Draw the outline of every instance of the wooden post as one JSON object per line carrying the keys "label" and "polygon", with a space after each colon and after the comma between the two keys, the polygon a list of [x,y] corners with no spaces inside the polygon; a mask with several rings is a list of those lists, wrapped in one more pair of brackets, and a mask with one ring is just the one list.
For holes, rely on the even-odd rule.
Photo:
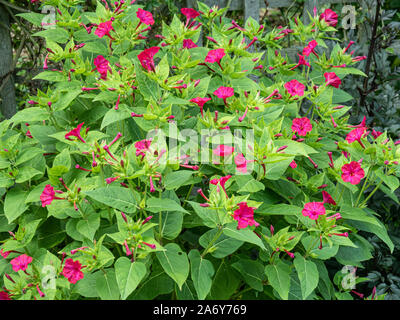
{"label": "wooden post", "polygon": [[11,38],[10,33],[10,25],[9,16],[7,12],[4,7],[0,4],[0,101],[0,108],[2,115],[8,119],[12,117],[16,112],[16,107],[15,91],[13,74],[13,70],[11,70],[13,65],[13,55]]}

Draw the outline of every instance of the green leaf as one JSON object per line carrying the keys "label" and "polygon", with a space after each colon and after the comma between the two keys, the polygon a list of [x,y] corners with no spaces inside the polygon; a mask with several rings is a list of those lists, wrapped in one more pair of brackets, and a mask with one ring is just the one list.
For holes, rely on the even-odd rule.
{"label": "green leaf", "polygon": [[16,113],[10,120],[13,124],[13,127],[22,122],[27,122],[31,123],[31,122],[47,120],[49,119],[49,115],[48,111],[43,109],[39,107],[31,107],[22,110]]}
{"label": "green leaf", "polygon": [[216,211],[206,207],[201,207],[199,203],[190,201],[188,201],[193,208],[196,214],[200,217],[206,227],[215,228],[218,224],[219,223],[218,218],[218,214]]}
{"label": "green leaf", "polygon": [[383,169],[381,168],[377,169],[379,170],[375,170],[375,172],[376,176],[380,178],[391,190],[393,192],[399,188],[400,183],[398,178],[392,175],[389,176],[383,173]]}
{"label": "green leaf", "polygon": [[165,271],[178,285],[181,290],[183,284],[186,280],[189,274],[189,263],[188,258],[186,253],[182,251],[178,244],[173,243],[169,243],[164,247],[167,251],[156,252],[156,256]]}
{"label": "green leaf", "polygon": [[247,227],[247,228],[242,229],[238,230],[237,228],[237,224],[238,223],[234,222],[229,224],[224,227],[223,232],[225,235],[238,240],[251,243],[256,245],[265,250],[267,250],[266,249],[263,243],[259,237],[252,231]]}
{"label": "green leaf", "polygon": [[32,12],[28,12],[30,13],[20,13],[15,15],[18,16],[19,16],[30,22],[34,25],[39,27],[43,27],[42,26],[41,24],[46,16],[46,15],[38,13]]}
{"label": "green leaf", "polygon": [[270,264],[265,267],[265,272],[267,276],[268,280],[270,284],[278,293],[283,300],[287,300],[288,298],[290,286],[290,276],[291,270],[289,266],[280,260],[277,264]]}
{"label": "green leaf", "polygon": [[264,184],[256,180],[250,175],[236,175],[235,178],[236,183],[238,184],[239,188],[238,192],[247,192],[254,193],[265,189],[265,188]]}
{"label": "green leaf", "polygon": [[311,261],[305,259],[298,253],[295,254],[294,265],[296,270],[300,281],[302,296],[304,300],[312,293],[317,286],[319,281],[319,275],[318,270],[315,264]]}
{"label": "green leaf", "polygon": [[38,155],[44,152],[40,149],[35,147],[32,147],[30,148],[24,149],[18,156],[15,165],[18,166],[30,160],[31,160]]}
{"label": "green leaf", "polygon": [[120,297],[118,285],[114,269],[105,269],[105,273],[101,272],[99,276],[96,279],[96,286],[97,292],[101,299],[104,300],[119,300]]}
{"label": "green leaf", "polygon": [[146,274],[146,266],[141,262],[131,262],[128,258],[124,257],[120,257],[115,263],[115,270],[116,278],[122,299],[124,300],[134,291]]}
{"label": "green leaf", "polygon": [[24,190],[18,189],[15,188],[8,191],[6,194],[4,205],[4,212],[9,224],[15,220],[23,213],[28,209],[28,206],[25,204],[25,200],[28,194]]}
{"label": "green leaf", "polygon": [[242,276],[244,281],[251,287],[255,290],[262,292],[263,290],[263,281],[265,277],[264,272],[264,266],[260,263],[256,261],[248,259],[242,259],[232,264],[232,267],[236,269]]}
{"label": "green leaf", "polygon": [[69,37],[68,31],[63,28],[58,27],[54,28],[53,28],[42,31],[36,32],[31,36],[35,36],[47,38],[52,41],[59,43],[65,43],[68,41]]}
{"label": "green leaf", "polygon": [[214,274],[214,268],[212,263],[208,260],[202,258],[198,250],[192,250],[189,252],[189,256],[191,268],[191,276],[195,289],[200,300],[204,300],[206,296],[207,296],[211,289],[212,283],[212,278]]}
{"label": "green leaf", "polygon": [[209,297],[213,300],[226,300],[230,299],[232,295],[236,292],[241,282],[241,281],[234,269],[222,261],[219,266],[215,275]]}
{"label": "green leaf", "polygon": [[148,100],[153,99],[154,101],[158,101],[161,95],[160,92],[160,88],[156,82],[152,80],[141,70],[141,66],[138,65],[140,64],[135,64],[136,78],[136,79],[138,83],[138,88],[140,92],[143,96],[145,100],[150,101]]}
{"label": "green leaf", "polygon": [[113,108],[108,111],[105,115],[101,124],[101,130],[111,124],[115,122],[123,120],[131,117],[131,113],[127,106],[123,104],[122,103],[117,111]]}
{"label": "green leaf", "polygon": [[[161,214],[162,221],[161,222],[161,237],[170,240],[175,239],[180,233],[182,229],[183,218],[183,214],[181,212],[175,211],[171,211],[173,212],[166,212]],[[159,217],[160,213],[155,213],[154,217],[154,221],[159,221]]]}
{"label": "green leaf", "polygon": [[380,227],[380,225],[377,219],[373,216],[368,214],[362,209],[353,207],[347,204],[344,204],[341,208],[340,212],[342,217],[345,219],[360,221],[369,223],[374,225],[378,227]]}
{"label": "green leaf", "polygon": [[136,210],[136,202],[135,198],[132,193],[132,191],[126,188],[118,187],[114,187],[108,186],[110,187],[105,187],[90,191],[82,192],[85,194],[95,200],[106,205],[117,209],[126,213],[134,213]]}
{"label": "green leaf", "polygon": [[77,231],[90,240],[93,240],[96,232],[98,229],[100,225],[100,217],[98,213],[94,212],[91,214],[86,216],[79,221],[76,226],[77,230]]}
{"label": "green leaf", "polygon": [[[238,248],[242,246],[244,242],[227,236],[223,234],[214,242],[213,246],[209,250],[212,256],[216,258],[221,259],[235,252]],[[206,248],[210,242],[211,242],[215,235],[219,231],[216,229],[212,229],[203,234],[199,239],[199,244],[204,248]]]}
{"label": "green leaf", "polygon": [[185,213],[188,213],[185,209],[181,207],[178,203],[173,200],[165,198],[162,199],[158,198],[149,198],[147,201],[147,206],[146,210],[155,213],[155,212],[168,211],[177,211]]}
{"label": "green leaf", "polygon": [[187,183],[191,178],[194,172],[193,171],[185,170],[178,170],[180,171],[175,171],[167,174],[165,177],[164,181],[164,185],[167,190],[173,190],[187,184]]}

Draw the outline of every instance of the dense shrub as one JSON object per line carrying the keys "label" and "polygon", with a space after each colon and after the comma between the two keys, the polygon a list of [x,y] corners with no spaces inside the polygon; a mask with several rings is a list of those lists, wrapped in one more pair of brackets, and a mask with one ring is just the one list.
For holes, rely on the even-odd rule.
{"label": "dense shrub", "polygon": [[[366,279],[355,278],[354,271],[372,257],[373,247],[362,232],[376,234],[392,252],[394,247],[383,224],[367,204],[379,188],[391,197],[398,186],[400,152],[397,143],[383,133],[367,127],[365,120],[355,125],[348,125],[348,94],[340,89],[343,78],[364,73],[355,67],[364,57],[350,55],[350,44],[336,45],[328,57],[321,49],[338,22],[334,11],[314,12],[309,26],[296,19],[286,28],[267,30],[251,18],[243,26],[222,17],[226,9],[210,8],[200,2],[198,11],[184,8],[168,23],[156,21],[150,13],[132,1],[122,1],[111,7],[98,1],[95,12],[81,12],[76,5],[81,1],[48,0],[41,3],[57,5],[56,27],[36,34],[45,38],[48,53],[39,79],[50,81],[48,88],[27,100],[27,108],[1,123],[0,184],[4,200],[4,214],[0,215],[1,249],[0,272],[3,276],[2,298],[23,299],[153,299],[158,297],[170,299],[350,299],[361,296],[354,285]],[[289,61],[280,51],[280,44],[289,33],[304,47],[297,61]],[[148,32],[157,24],[162,24],[162,33],[154,35],[160,45],[146,48]],[[204,47],[196,46],[201,29],[207,38]],[[39,15],[30,13],[21,15],[32,22],[40,21]],[[256,42],[263,51],[253,53],[249,50]],[[334,263],[337,273],[329,274],[327,264]],[[49,62],[59,64],[61,69],[49,69]],[[363,293],[375,299],[377,295],[369,291]]]}

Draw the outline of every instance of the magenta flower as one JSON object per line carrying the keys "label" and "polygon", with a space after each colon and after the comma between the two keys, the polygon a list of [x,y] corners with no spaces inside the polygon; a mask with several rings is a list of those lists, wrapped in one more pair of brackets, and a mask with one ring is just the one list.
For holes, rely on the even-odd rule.
{"label": "magenta flower", "polygon": [[341,83],[341,79],[337,76],[335,72],[328,72],[323,74],[326,80],[326,85],[330,85],[336,88],[340,88],[339,87]]}
{"label": "magenta flower", "polygon": [[329,204],[336,205],[336,203],[332,197],[328,192],[324,191],[322,191],[323,199],[323,203],[327,203]]}
{"label": "magenta flower", "polygon": [[101,79],[106,80],[108,70],[112,70],[111,69],[109,66],[109,61],[105,59],[102,55],[98,55],[94,60],[94,65],[95,65],[97,70],[101,75]]}
{"label": "magenta flower", "polygon": [[111,39],[114,40],[110,34],[111,30],[115,31],[112,25],[112,21],[108,21],[100,23],[95,31],[95,34],[101,38],[106,35],[107,36]]}
{"label": "magenta flower", "polygon": [[353,161],[348,164],[343,165],[341,169],[342,170],[342,174],[341,176],[344,182],[349,182],[353,185],[356,185],[364,178],[365,174],[364,170],[362,169],[360,164],[355,161]]}
{"label": "magenta flower", "polygon": [[293,119],[291,128],[294,132],[299,134],[301,136],[306,136],[308,132],[311,132],[312,130],[312,125],[309,119],[305,117],[303,118],[297,118]]}
{"label": "magenta flower", "polygon": [[33,259],[29,256],[25,254],[23,254],[11,260],[10,262],[12,266],[12,269],[16,272],[20,270],[25,271],[30,263],[31,263]]}
{"label": "magenta flower", "polygon": [[231,155],[234,151],[234,147],[229,146],[225,145],[219,145],[219,146],[214,149],[213,148],[213,153],[218,156],[223,157]]}
{"label": "magenta flower", "polygon": [[327,213],[326,212],[323,202],[310,202],[305,204],[303,209],[302,211],[302,215],[306,217],[308,217],[313,220],[317,220],[319,216],[319,215],[323,215]]}
{"label": "magenta flower", "polygon": [[67,279],[69,282],[74,284],[78,281],[82,279],[84,276],[83,272],[81,270],[82,266],[79,261],[72,261],[74,260],[70,258],[65,261],[65,264],[62,273]]}
{"label": "magenta flower", "polygon": [[198,47],[191,39],[184,39],[183,42],[183,48],[189,49],[193,48]]}
{"label": "magenta flower", "polygon": [[297,168],[297,164],[294,160],[290,163],[290,167],[294,169]]}
{"label": "magenta flower", "polygon": [[247,173],[247,163],[252,161],[248,160],[246,160],[243,154],[238,154],[234,159],[235,164],[238,171],[242,173]]}
{"label": "magenta flower", "polygon": [[222,68],[220,64],[221,59],[225,56],[225,52],[223,48],[219,48],[221,49],[210,50],[207,55],[204,62],[213,63],[217,62],[220,67]]}
{"label": "magenta flower", "polygon": [[80,132],[82,127],[84,123],[83,121],[82,123],[77,126],[76,128],[65,134],[65,139],[70,140],[72,140],[68,137],[73,136],[77,137],[81,142],[86,143],[86,141],[81,137]]}
{"label": "magenta flower", "polygon": [[11,299],[7,292],[3,291],[0,291],[0,300],[11,300]]}
{"label": "magenta flower", "polygon": [[139,8],[137,12],[137,17],[139,18],[140,22],[138,26],[141,24],[149,25],[153,25],[154,24],[154,20],[151,12],[149,12],[140,8]]}
{"label": "magenta flower", "polygon": [[350,143],[357,141],[361,144],[361,138],[365,137],[367,135],[366,128],[364,127],[360,127],[352,130],[347,134],[346,139],[347,142]]}
{"label": "magenta flower", "polygon": [[0,256],[2,256],[5,260],[8,256],[12,251],[3,251],[3,249],[1,249],[0,252]]}
{"label": "magenta flower", "polygon": [[311,53],[312,53],[318,57],[318,56],[315,52],[315,48],[316,48],[318,44],[316,40],[312,40],[312,41],[308,43],[308,44],[303,50],[303,55],[308,57]]}
{"label": "magenta flower", "polygon": [[337,13],[330,9],[327,9],[320,15],[319,20],[324,20],[327,24],[329,26],[336,27],[336,26],[338,22],[338,17]]}
{"label": "magenta flower", "polygon": [[[44,189],[41,195],[40,194],[40,198],[42,205],[42,207],[45,207],[46,205],[50,205],[54,199],[61,200],[65,200],[64,198],[60,198],[55,196],[55,192],[53,187],[49,184],[47,184]],[[57,191],[58,193],[62,193],[61,191]]]}
{"label": "magenta flower", "polygon": [[144,139],[144,140],[139,141],[135,143],[136,152],[136,156],[142,155],[142,159],[145,155],[145,151],[146,153],[150,146],[151,145],[152,139],[147,139],[149,140]]}
{"label": "magenta flower", "polygon": [[254,219],[254,209],[256,208],[250,207],[249,208],[246,202],[242,202],[237,205],[239,205],[239,209],[235,210],[234,213],[233,218],[238,221],[238,224],[237,229],[242,229],[247,227],[248,226],[254,226],[258,227],[260,225]]}
{"label": "magenta flower", "polygon": [[116,180],[120,178],[119,175],[118,177],[114,177],[106,178],[106,183],[109,184],[110,184]]}
{"label": "magenta flower", "polygon": [[285,88],[291,96],[303,96],[304,94],[305,86],[301,83],[295,79],[292,80],[286,83],[285,84],[284,86]]}
{"label": "magenta flower", "polygon": [[299,61],[297,65],[291,68],[291,70],[293,70],[300,66],[301,65],[305,65],[309,67],[310,67],[310,65],[308,61],[306,61],[304,56],[299,54],[298,53],[299,57]]}
{"label": "magenta flower", "polygon": [[215,95],[220,98],[223,99],[225,106],[228,107],[226,100],[229,96],[230,97],[234,95],[234,89],[230,87],[224,87],[222,86],[213,92],[214,94]]}
{"label": "magenta flower", "polygon": [[219,182],[220,184],[223,188],[225,187],[225,183],[233,176],[229,175],[227,176],[225,176],[218,179],[214,179],[210,180],[210,183],[214,185],[217,185]]}
{"label": "magenta flower", "polygon": [[203,107],[206,102],[212,99],[210,98],[205,98],[198,97],[194,98],[190,100],[189,101],[194,103],[198,105],[200,108],[201,114],[203,118]]}
{"label": "magenta flower", "polygon": [[375,139],[376,139],[381,135],[384,133],[379,131],[376,131],[374,128],[371,133],[374,138]]}
{"label": "magenta flower", "polygon": [[200,15],[200,12],[199,12],[192,8],[181,8],[181,13],[188,19],[194,19]]}
{"label": "magenta flower", "polygon": [[154,58],[155,54],[157,54],[160,48],[161,47],[151,47],[147,49],[146,49],[143,51],[137,56],[143,68],[149,71],[155,71]]}

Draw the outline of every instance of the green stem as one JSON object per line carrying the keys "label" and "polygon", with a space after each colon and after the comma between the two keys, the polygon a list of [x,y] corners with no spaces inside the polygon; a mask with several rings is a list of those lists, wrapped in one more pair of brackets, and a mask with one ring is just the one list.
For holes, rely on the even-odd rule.
{"label": "green stem", "polygon": [[208,252],[210,249],[218,239],[221,235],[223,231],[223,229],[220,225],[219,229],[220,230],[216,233],[214,237],[209,243],[201,255],[201,258],[205,258],[204,257]]}
{"label": "green stem", "polygon": [[360,205],[360,207],[361,207],[367,203],[367,202],[379,188],[383,182],[382,179],[377,185],[375,188],[368,196]]}
{"label": "green stem", "polygon": [[372,170],[370,169],[368,172],[367,176],[361,189],[357,199],[354,206],[357,207],[358,204],[360,200],[361,196],[364,192],[366,190],[366,186]]}

